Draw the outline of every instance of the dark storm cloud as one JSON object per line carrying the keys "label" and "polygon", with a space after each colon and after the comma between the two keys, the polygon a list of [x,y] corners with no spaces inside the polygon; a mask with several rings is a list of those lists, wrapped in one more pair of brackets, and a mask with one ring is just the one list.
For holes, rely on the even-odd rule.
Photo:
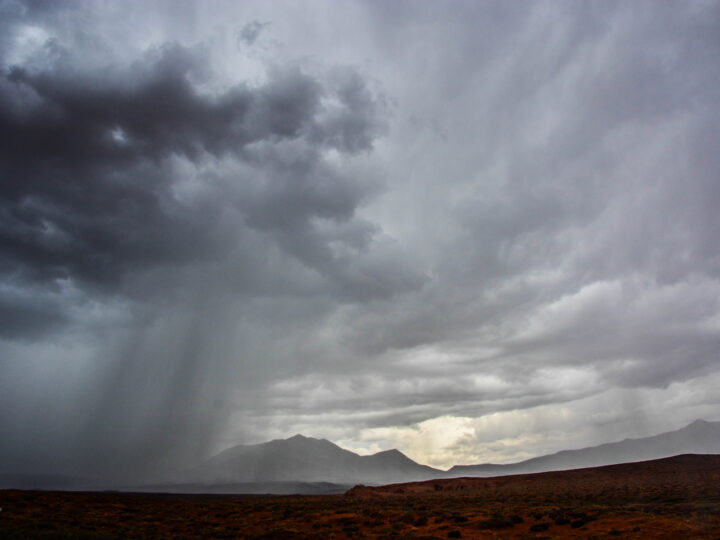
{"label": "dark storm cloud", "polygon": [[[162,460],[192,461],[210,448],[293,434],[363,439],[422,451],[408,441],[447,441],[434,457],[438,465],[472,458],[472,444],[514,436],[496,447],[527,458],[530,444],[554,452],[567,440],[602,442],[606,434],[632,436],[631,427],[653,421],[659,433],[702,415],[720,415],[711,387],[717,380],[718,315],[720,309],[718,114],[720,9],[713,3],[465,2],[415,2],[322,4],[217,2],[210,11],[202,3],[40,4],[2,3],[0,22],[0,287],[1,357],[14,382],[5,381],[0,420],[19,442],[33,424],[33,460],[50,463],[42,447],[60,447],[67,462],[100,470],[99,454],[136,472]],[[6,462],[29,463],[19,443],[0,449]],[[57,423],[39,418],[35,404],[53,404]]]}
{"label": "dark storm cloud", "polygon": [[[384,104],[349,67],[325,73],[305,69],[295,62],[268,62],[262,81],[217,83],[207,61],[213,54],[206,45],[159,44],[136,57],[85,67],[83,52],[47,36],[64,23],[64,8],[39,14],[19,7],[8,32],[19,37],[7,44],[0,80],[0,278],[3,290],[0,314],[4,374],[15,377],[12,385],[3,384],[5,405],[0,417],[8,443],[0,449],[4,466],[21,470],[70,470],[103,475],[152,473],[156,464],[200,459],[211,443],[229,405],[226,396],[282,368],[278,360],[258,358],[250,339],[257,325],[281,325],[279,313],[263,314],[263,302],[284,296],[309,298],[301,313],[314,317],[311,298],[337,297],[352,302],[388,296],[418,285],[417,275],[385,255],[381,229],[355,213],[378,187],[376,180],[359,178],[336,161],[339,156],[349,160],[370,150],[383,129]],[[33,401],[55,403],[54,418],[38,419]],[[51,374],[64,365],[67,386],[50,384]],[[31,363],[39,366],[33,382],[22,378]]]}
{"label": "dark storm cloud", "polygon": [[[233,246],[218,224],[220,199],[196,205],[175,199],[172,192],[176,179],[167,161],[180,157],[196,164],[229,157],[252,164],[264,178],[237,177],[228,182],[239,187],[220,187],[236,200],[237,209],[246,214],[248,225],[264,229],[276,229],[300,239],[307,246],[294,246],[300,259],[312,257],[301,252],[326,249],[313,237],[312,218],[347,221],[365,195],[362,186],[351,184],[323,165],[319,150],[326,147],[353,154],[369,149],[378,125],[374,99],[358,77],[349,75],[340,80],[335,93],[296,68],[273,69],[267,82],[257,87],[241,84],[216,95],[201,94],[192,83],[203,75],[200,51],[170,45],[150,53],[126,70],[109,67],[102,72],[70,73],[59,70],[34,72],[15,66],[2,74],[0,102],[2,189],[2,270],[32,281],[75,280],[115,290],[127,274],[162,265],[175,265],[216,257]],[[336,95],[337,99],[330,111],[320,101]],[[283,149],[283,141],[296,142],[297,147]],[[240,200],[246,190],[249,200]]]}

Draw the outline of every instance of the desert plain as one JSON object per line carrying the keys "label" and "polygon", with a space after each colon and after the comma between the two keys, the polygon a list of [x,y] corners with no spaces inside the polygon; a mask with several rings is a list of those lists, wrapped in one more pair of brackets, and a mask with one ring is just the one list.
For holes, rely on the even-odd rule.
{"label": "desert plain", "polygon": [[684,455],[659,460],[575,470],[489,478],[459,478],[371,487],[356,486],[344,494],[311,496],[203,495],[13,490],[0,490],[0,538],[67,538],[90,539],[137,538],[427,538],[720,538],[720,455]]}

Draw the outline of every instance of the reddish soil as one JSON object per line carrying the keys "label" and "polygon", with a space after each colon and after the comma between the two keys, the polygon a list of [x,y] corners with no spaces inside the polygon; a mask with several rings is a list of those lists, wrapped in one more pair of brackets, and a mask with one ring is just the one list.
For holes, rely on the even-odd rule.
{"label": "reddish soil", "polygon": [[410,537],[427,538],[720,538],[720,456],[680,456],[663,460],[570,471],[491,478],[464,478],[375,487],[355,487],[343,496],[256,496],[51,492],[10,490],[0,491],[0,537],[7,538],[371,538]]}

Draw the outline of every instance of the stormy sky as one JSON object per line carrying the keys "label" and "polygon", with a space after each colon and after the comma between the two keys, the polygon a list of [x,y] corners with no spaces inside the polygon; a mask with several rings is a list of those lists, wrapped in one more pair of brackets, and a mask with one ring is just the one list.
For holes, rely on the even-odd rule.
{"label": "stormy sky", "polygon": [[510,462],[554,451],[677,429],[697,418],[720,421],[720,2],[464,1],[37,2],[5,0],[0,9],[0,470],[134,476],[185,466],[229,446],[304,433],[365,453],[396,447],[420,462],[444,468],[457,463]]}

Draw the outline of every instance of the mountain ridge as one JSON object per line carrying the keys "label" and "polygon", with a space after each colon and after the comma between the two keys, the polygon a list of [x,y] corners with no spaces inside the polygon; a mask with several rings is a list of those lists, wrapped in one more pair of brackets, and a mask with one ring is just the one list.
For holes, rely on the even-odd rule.
{"label": "mountain ridge", "polygon": [[190,476],[193,481],[207,481],[215,483],[264,482],[331,482],[337,484],[349,484],[362,483],[377,484],[389,481],[408,481],[435,478],[444,471],[417,463],[397,449],[383,451],[370,455],[362,456],[338,446],[330,441],[297,434],[287,439],[277,439],[253,445],[238,445],[224,450],[211,458],[191,472]]}
{"label": "mountain ridge", "polygon": [[651,460],[686,454],[720,454],[720,422],[697,420],[683,428],[645,438],[629,439],[573,450],[565,450],[510,464],[456,465],[445,471],[415,462],[399,450],[391,449],[363,456],[342,448],[327,439],[318,439],[297,434],[287,439],[276,439],[259,444],[237,445],[223,450],[195,467],[118,487],[118,482],[49,475],[0,473],[0,488],[69,489],[116,489],[122,491],[144,491],[228,493],[300,493],[341,492],[344,487],[358,484],[382,485],[461,477],[491,477],[586,468]]}
{"label": "mountain ridge", "polygon": [[655,459],[688,453],[705,454],[720,453],[720,422],[697,420],[683,428],[649,437],[623,440],[574,450],[564,450],[511,464],[456,465],[445,471],[417,463],[397,449],[381,451],[371,455],[362,456],[338,446],[330,441],[297,434],[287,439],[277,439],[254,445],[239,445],[225,450],[214,456],[198,469],[196,479],[215,483],[264,482],[332,482],[338,484],[380,484],[397,483],[463,476],[497,476],[583,468]]}
{"label": "mountain ridge", "polygon": [[648,437],[638,438],[627,438],[619,441],[571,450],[563,450],[550,454],[539,456],[515,463],[507,464],[495,464],[491,463],[463,465],[456,465],[447,470],[447,475],[472,475],[493,476],[574,469],[650,460],[684,454],[720,454],[720,422],[714,422],[698,419],[682,428]]}

